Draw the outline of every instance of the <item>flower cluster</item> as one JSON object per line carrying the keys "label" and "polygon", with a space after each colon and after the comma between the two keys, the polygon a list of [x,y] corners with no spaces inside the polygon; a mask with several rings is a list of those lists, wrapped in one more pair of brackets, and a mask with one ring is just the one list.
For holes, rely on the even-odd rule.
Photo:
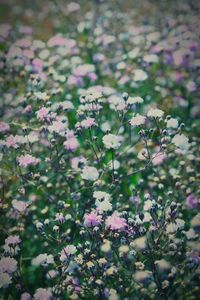
{"label": "flower cluster", "polygon": [[110,1],[67,2],[50,0],[33,3],[23,10],[19,3],[5,3],[5,10],[10,12],[12,22],[5,21],[0,24],[1,55],[0,62],[1,99],[0,108],[2,119],[0,123],[0,203],[1,225],[0,264],[0,294],[3,299],[37,300],[88,299],[128,300],[133,299],[197,299],[200,292],[199,285],[200,252],[199,241],[200,219],[199,162],[199,108],[198,103],[199,35],[196,29],[200,26],[199,19],[196,13],[200,7],[192,1],[179,1],[175,9],[164,0],[160,5],[163,10],[158,12],[158,5],[149,1],[119,3],[115,5]]}

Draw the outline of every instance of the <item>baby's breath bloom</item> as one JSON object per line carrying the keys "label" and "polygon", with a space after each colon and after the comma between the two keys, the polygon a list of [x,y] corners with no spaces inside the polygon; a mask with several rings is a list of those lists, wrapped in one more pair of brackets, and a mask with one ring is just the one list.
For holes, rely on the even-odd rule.
{"label": "baby's breath bloom", "polygon": [[109,149],[116,149],[120,147],[121,143],[121,137],[113,134],[108,134],[103,137],[103,142],[106,148]]}
{"label": "baby's breath bloom", "polygon": [[147,116],[153,118],[161,118],[164,114],[165,113],[161,110],[156,108],[156,109],[151,108],[147,113]]}
{"label": "baby's breath bloom", "polygon": [[94,167],[85,166],[82,171],[81,177],[86,180],[93,181],[97,180],[99,176],[98,170]]}
{"label": "baby's breath bloom", "polygon": [[189,141],[188,137],[187,137],[183,134],[176,134],[172,139],[172,143],[176,146],[182,150],[188,150],[189,146]]}
{"label": "baby's breath bloom", "polygon": [[137,115],[131,118],[130,122],[131,126],[140,126],[145,124],[146,118],[147,117],[138,114]]}

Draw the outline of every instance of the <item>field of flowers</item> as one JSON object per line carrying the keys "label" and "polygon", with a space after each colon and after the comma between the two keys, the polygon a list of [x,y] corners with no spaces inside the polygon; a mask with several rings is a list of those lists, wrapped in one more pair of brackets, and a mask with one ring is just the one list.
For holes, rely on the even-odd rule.
{"label": "field of flowers", "polygon": [[200,153],[199,149],[200,125],[199,85],[200,81],[200,1],[184,0],[175,1],[137,0],[115,1],[79,0],[75,2],[66,0],[37,0],[33,1],[1,0],[0,7],[0,216],[0,300],[65,300],[69,299],[148,300],[197,300],[200,294],[200,200]]}

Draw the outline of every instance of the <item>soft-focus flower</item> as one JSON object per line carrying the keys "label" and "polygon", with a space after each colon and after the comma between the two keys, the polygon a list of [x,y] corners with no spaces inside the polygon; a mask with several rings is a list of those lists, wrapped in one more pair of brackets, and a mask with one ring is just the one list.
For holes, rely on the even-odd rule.
{"label": "soft-focus flower", "polygon": [[93,181],[97,180],[99,176],[99,174],[96,168],[94,167],[85,166],[82,171],[81,176],[83,179]]}
{"label": "soft-focus flower", "polygon": [[109,201],[109,200],[106,199],[102,201],[96,200],[95,204],[97,208],[97,209],[100,213],[105,212],[112,210],[112,205]]}
{"label": "soft-focus flower", "polygon": [[10,129],[10,128],[9,124],[8,124],[4,122],[0,122],[0,131],[1,133],[5,133],[9,131]]}
{"label": "soft-focus flower", "polygon": [[140,126],[145,124],[146,118],[145,116],[142,116],[138,114],[137,115],[131,118],[130,122],[131,126]]}
{"label": "soft-focus flower", "polygon": [[151,108],[147,113],[148,118],[149,117],[156,118],[161,118],[164,114],[165,113],[161,110],[156,108],[156,109]]}
{"label": "soft-focus flower", "polygon": [[195,195],[191,194],[186,198],[186,204],[190,209],[194,209],[198,207],[198,203],[199,203],[198,199]]}
{"label": "soft-focus flower", "polygon": [[53,255],[49,254],[51,255],[47,255],[46,253],[42,254],[41,254],[37,256],[37,257],[32,260],[32,265],[38,266],[40,265],[45,266],[51,264],[55,263],[54,262],[54,260]]}
{"label": "soft-focus flower", "polygon": [[125,219],[120,217],[118,213],[116,212],[114,212],[111,216],[107,217],[106,222],[106,227],[112,230],[121,230],[119,231],[126,229],[127,225],[127,223]]}
{"label": "soft-focus flower", "polygon": [[23,167],[34,166],[38,164],[40,160],[32,156],[33,155],[25,154],[27,155],[23,155],[19,157],[17,157],[17,158],[19,165]]}
{"label": "soft-focus flower", "polygon": [[30,294],[26,292],[22,294],[20,300],[32,300],[32,298]]}
{"label": "soft-focus flower", "polygon": [[37,118],[41,121],[48,120],[49,109],[45,107],[42,107],[41,109],[36,112]]}
{"label": "soft-focus flower", "polygon": [[96,125],[95,119],[93,118],[87,117],[89,118],[84,119],[86,120],[81,121],[80,125],[82,126],[80,127],[87,128],[85,129],[91,128],[91,127]]}
{"label": "soft-focus flower", "polygon": [[180,134],[176,134],[172,139],[172,143],[176,146],[182,150],[188,150],[189,146],[189,141],[188,137],[184,136],[186,135]]}
{"label": "soft-focus flower", "polygon": [[121,143],[121,137],[113,134],[108,134],[103,137],[103,142],[106,148],[109,149],[116,149],[120,147]]}
{"label": "soft-focus flower", "polygon": [[11,284],[12,280],[11,276],[7,273],[0,273],[0,288],[6,288]]}
{"label": "soft-focus flower", "polygon": [[138,96],[136,97],[129,97],[127,101],[127,103],[131,105],[134,104],[140,104],[144,102],[143,98],[142,98]]}
{"label": "soft-focus flower", "polygon": [[35,293],[33,299],[36,300],[52,300],[53,298],[53,296],[50,290],[49,289],[39,288],[38,288]]}
{"label": "soft-focus flower", "polygon": [[6,273],[11,274],[17,270],[17,262],[14,258],[8,257],[2,257],[0,261],[0,273],[8,272]]}
{"label": "soft-focus flower", "polygon": [[170,118],[167,122],[167,128],[172,128],[176,129],[178,126],[178,121],[174,118]]}
{"label": "soft-focus flower", "polygon": [[100,225],[101,221],[102,221],[102,217],[99,215],[98,214],[96,211],[92,211],[91,213],[87,214],[84,215],[84,226],[89,227],[94,227]]}
{"label": "soft-focus flower", "polygon": [[64,143],[64,148],[69,151],[73,151],[72,152],[76,150],[79,146],[79,143],[76,137],[74,137],[67,139]]}
{"label": "soft-focus flower", "polygon": [[69,245],[64,248],[63,249],[60,254],[60,259],[62,262],[68,259],[69,256],[75,254],[77,252],[77,248],[73,245]]}

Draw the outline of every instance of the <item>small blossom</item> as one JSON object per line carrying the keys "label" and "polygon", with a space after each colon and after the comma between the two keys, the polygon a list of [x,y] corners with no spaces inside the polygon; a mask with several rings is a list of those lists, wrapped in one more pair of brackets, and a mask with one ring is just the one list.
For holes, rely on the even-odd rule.
{"label": "small blossom", "polygon": [[164,113],[163,111],[159,109],[155,109],[151,108],[148,112],[147,115],[148,117],[155,118],[159,118],[163,117]]}
{"label": "small blossom", "polygon": [[71,255],[75,254],[77,252],[77,248],[73,245],[69,245],[64,248],[63,249],[60,254],[60,260],[63,262]]}
{"label": "small blossom", "polygon": [[189,146],[189,140],[185,135],[181,134],[177,134],[173,137],[172,142],[173,144],[182,150],[188,150]]}
{"label": "small blossom", "polygon": [[52,300],[53,298],[53,296],[50,290],[49,289],[39,288],[38,288],[35,293],[33,297],[34,300]]}
{"label": "small blossom", "polygon": [[87,214],[84,215],[84,226],[87,227],[94,227],[100,225],[101,221],[102,221],[102,217],[99,215],[98,215],[96,211],[92,211],[91,213]]}
{"label": "small blossom", "polygon": [[8,257],[2,257],[0,261],[0,273],[7,272],[9,274],[11,274],[17,270],[17,262],[14,258]]}
{"label": "small blossom", "polygon": [[10,129],[10,128],[9,124],[8,124],[4,122],[0,122],[0,131],[1,133],[5,133],[9,131]]}
{"label": "small blossom", "polygon": [[186,199],[186,204],[190,209],[194,209],[198,207],[198,202],[199,202],[196,196],[192,194],[190,194]]}
{"label": "small blossom", "polygon": [[86,180],[94,181],[98,179],[99,175],[99,174],[96,168],[94,167],[85,166],[82,171],[81,177]]}
{"label": "small blossom", "polygon": [[103,137],[103,142],[106,148],[109,149],[116,149],[120,147],[121,143],[121,137],[113,134],[108,134]]}
{"label": "small blossom", "polygon": [[113,213],[113,214],[106,219],[106,227],[111,229],[112,230],[123,230],[127,227],[127,223],[125,219],[118,216],[120,215],[116,212]]}
{"label": "small blossom", "polygon": [[142,116],[138,114],[136,116],[131,118],[130,122],[131,126],[140,126],[145,124],[146,118],[145,116]]}
{"label": "small blossom", "polygon": [[19,157],[17,157],[17,159],[19,163],[20,166],[25,167],[32,166],[36,166],[39,162],[40,160],[36,158],[31,155],[27,154],[28,155],[23,155]]}

